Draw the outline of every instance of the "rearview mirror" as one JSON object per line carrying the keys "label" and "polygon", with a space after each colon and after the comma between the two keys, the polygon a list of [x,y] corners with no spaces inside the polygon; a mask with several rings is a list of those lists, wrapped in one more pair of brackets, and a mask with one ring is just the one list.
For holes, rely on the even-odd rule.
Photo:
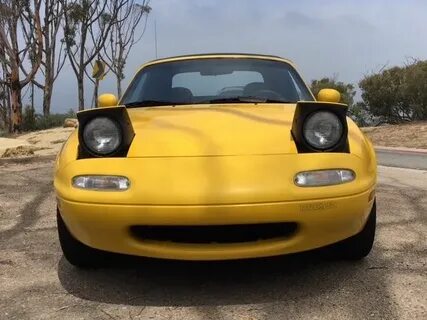
{"label": "rearview mirror", "polygon": [[106,93],[108,94],[103,94],[98,97],[98,107],[108,107],[117,106],[118,102],[118,101],[117,97],[113,94],[110,94]]}
{"label": "rearview mirror", "polygon": [[341,99],[341,95],[338,90],[332,89],[321,89],[318,94],[317,96],[317,100],[322,102],[326,102],[339,103]]}

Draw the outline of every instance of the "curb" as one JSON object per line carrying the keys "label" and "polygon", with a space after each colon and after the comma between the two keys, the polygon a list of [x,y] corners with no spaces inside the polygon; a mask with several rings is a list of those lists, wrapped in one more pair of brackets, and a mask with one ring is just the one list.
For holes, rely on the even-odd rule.
{"label": "curb", "polygon": [[402,147],[392,147],[378,146],[374,146],[374,149],[377,151],[386,152],[390,152],[390,153],[394,152],[401,153],[414,153],[427,156],[427,149],[408,148]]}
{"label": "curb", "polygon": [[[0,166],[8,164],[25,164],[37,162],[45,162],[52,161],[56,159],[56,155],[52,155],[38,156],[37,155],[33,156],[16,158],[0,158]],[[375,146],[374,148],[376,151],[392,153],[394,152],[401,153],[409,153],[423,155],[427,155],[427,149],[422,149],[398,147],[393,147]]]}
{"label": "curb", "polygon": [[390,169],[390,168],[398,170],[410,170],[420,172],[418,171],[423,171],[423,174],[427,174],[427,170],[425,169],[416,168],[402,167],[387,165],[378,164],[377,167],[379,169]]}

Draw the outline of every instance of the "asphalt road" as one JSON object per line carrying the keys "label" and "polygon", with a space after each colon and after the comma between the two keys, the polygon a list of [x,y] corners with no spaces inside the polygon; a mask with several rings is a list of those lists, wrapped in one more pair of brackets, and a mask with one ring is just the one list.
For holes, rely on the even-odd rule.
{"label": "asphalt road", "polygon": [[251,319],[427,319],[427,171],[422,171],[380,167],[378,191],[378,234],[373,252],[365,260],[358,262],[331,261],[323,258],[320,252],[249,261],[204,263],[162,261],[143,259],[117,259],[115,266],[96,271],[79,271],[68,264],[62,256],[57,239],[55,223],[55,201],[52,186],[52,160],[25,164],[0,163],[0,319]]}
{"label": "asphalt road", "polygon": [[378,163],[385,166],[418,169],[427,170],[427,153],[416,152],[392,150],[381,149],[377,149],[376,151]]}

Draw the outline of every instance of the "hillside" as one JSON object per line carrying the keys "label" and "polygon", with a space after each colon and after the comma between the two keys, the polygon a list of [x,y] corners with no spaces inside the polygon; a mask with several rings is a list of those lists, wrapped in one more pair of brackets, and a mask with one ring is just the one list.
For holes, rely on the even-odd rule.
{"label": "hillside", "polygon": [[427,149],[427,121],[422,121],[422,122],[394,125],[386,125],[384,126],[361,128],[370,138],[375,146],[398,147],[414,148]]}

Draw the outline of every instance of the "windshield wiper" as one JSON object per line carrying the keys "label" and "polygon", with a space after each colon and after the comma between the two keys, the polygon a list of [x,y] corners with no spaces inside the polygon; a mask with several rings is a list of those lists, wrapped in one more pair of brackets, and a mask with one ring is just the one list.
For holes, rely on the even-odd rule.
{"label": "windshield wiper", "polygon": [[199,102],[200,103],[213,103],[211,104],[220,103],[293,103],[292,101],[288,101],[284,100],[276,99],[263,98],[250,96],[243,96],[239,97],[219,98],[215,99],[207,100]]}
{"label": "windshield wiper", "polygon": [[142,100],[140,101],[125,103],[124,105],[129,108],[143,107],[160,106],[172,106],[179,105],[190,104],[190,102],[175,102],[171,101],[153,100]]}
{"label": "windshield wiper", "polygon": [[198,102],[179,102],[159,100],[144,100],[133,102],[123,104],[129,108],[145,107],[160,106],[170,106],[192,104],[204,104],[237,103],[293,103],[292,101],[288,101],[277,99],[262,98],[258,97],[246,96],[239,97],[219,98],[216,99],[206,100]]}

